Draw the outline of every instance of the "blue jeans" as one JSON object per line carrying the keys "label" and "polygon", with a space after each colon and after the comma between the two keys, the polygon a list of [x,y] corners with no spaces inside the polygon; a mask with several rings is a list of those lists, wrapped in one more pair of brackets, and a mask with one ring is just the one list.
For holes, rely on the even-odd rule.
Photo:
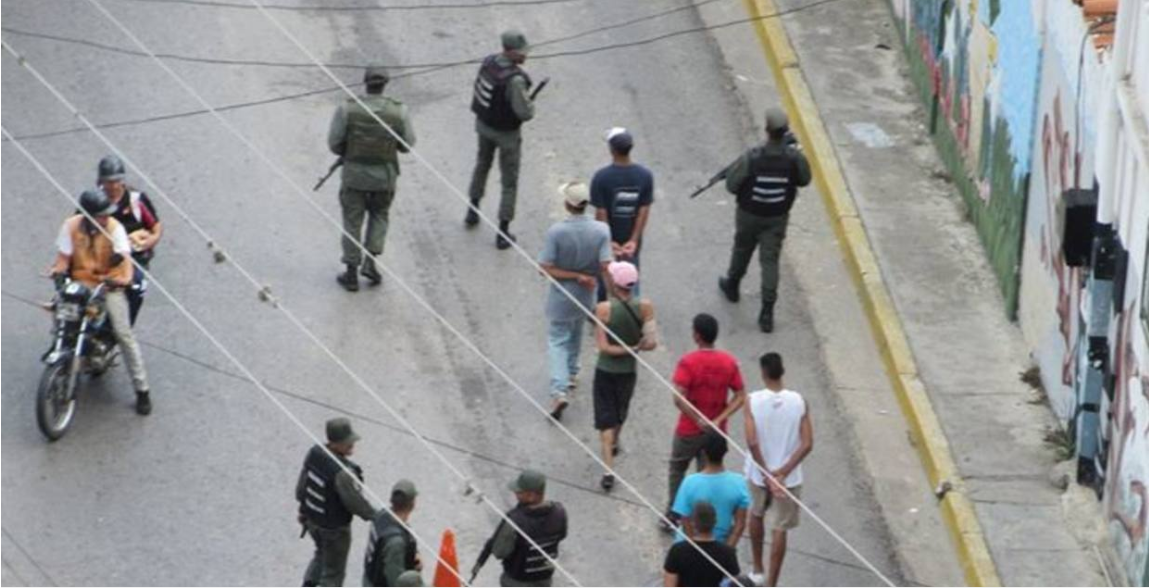
{"label": "blue jeans", "polygon": [[550,370],[550,391],[552,398],[563,398],[567,396],[571,381],[571,377],[577,374],[579,370],[579,357],[583,326],[586,320],[581,318],[565,321],[550,321],[548,333],[548,355]]}

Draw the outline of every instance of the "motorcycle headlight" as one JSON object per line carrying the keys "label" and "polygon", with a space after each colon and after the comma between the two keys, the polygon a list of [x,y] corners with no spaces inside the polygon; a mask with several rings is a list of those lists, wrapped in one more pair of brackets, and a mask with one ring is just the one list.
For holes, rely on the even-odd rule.
{"label": "motorcycle headlight", "polygon": [[74,303],[59,302],[56,307],[55,315],[58,320],[67,321],[76,321],[80,319],[81,315],[81,305]]}

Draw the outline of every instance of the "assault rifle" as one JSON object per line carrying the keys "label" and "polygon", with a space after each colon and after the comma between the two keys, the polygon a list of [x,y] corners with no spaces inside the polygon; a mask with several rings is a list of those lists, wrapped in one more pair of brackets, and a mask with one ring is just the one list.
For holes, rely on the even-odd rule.
{"label": "assault rifle", "polygon": [[[695,198],[718,183],[724,181],[738,160],[736,160],[728,165],[711,177],[706,184],[695,189],[689,196],[690,199]],[[802,148],[793,132],[788,130],[783,140],[784,144],[788,147],[799,150]]]}
{"label": "assault rifle", "polygon": [[549,77],[547,77],[542,79],[532,92],[529,94],[529,99],[533,102],[542,90],[546,87],[549,82]]}
{"label": "assault rifle", "polygon": [[495,532],[486,542],[475,564],[472,569],[471,576],[466,585],[472,585],[483,567],[486,563],[492,554],[495,539],[505,522],[500,522]]}
{"label": "assault rifle", "polygon": [[339,168],[345,163],[341,156],[331,165],[325,175],[322,176],[312,190],[317,192],[321,187],[335,172]]}

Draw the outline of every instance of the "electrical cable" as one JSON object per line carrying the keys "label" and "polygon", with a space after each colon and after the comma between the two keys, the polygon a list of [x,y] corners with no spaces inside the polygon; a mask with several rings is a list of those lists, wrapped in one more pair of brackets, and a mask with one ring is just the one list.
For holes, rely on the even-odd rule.
{"label": "electrical cable", "polygon": [[[196,90],[159,58],[128,28],[105,8],[99,0],[87,0],[90,4],[114,25],[141,50],[148,53],[156,63],[190,95],[213,114],[217,120],[245,146],[286,182],[325,219],[329,222],[347,239],[356,244],[363,254],[367,256],[418,303],[435,317],[441,324],[455,335],[545,415],[550,415],[529,393],[470,340],[374,254],[367,250],[359,238],[346,232],[340,223],[309,197],[307,192],[280,166],[273,161],[229,121],[217,112]],[[211,248],[214,243],[210,236],[196,223],[156,184],[97,130],[87,119],[27,63],[26,59],[14,51],[6,41],[0,41],[6,49],[18,58],[19,63],[33,73],[41,83],[47,87],[85,124],[130,167],[136,170],[142,179],[156,190],[157,194],[171,205],[176,212],[198,231]],[[328,347],[296,317],[271,296],[269,288],[261,284],[232,259],[232,265],[256,287],[262,298],[269,299],[273,306],[279,309],[338,365],[366,392],[401,422],[407,423],[398,412],[394,410],[336,354]],[[560,428],[579,446],[641,500],[664,522],[671,524],[670,520],[627,480],[606,465],[594,451],[581,442],[578,437],[560,424]],[[560,566],[512,521],[480,492],[479,497],[490,504],[520,535],[573,582],[578,584],[577,580]],[[690,537],[684,537],[685,541],[691,545],[705,558],[722,570],[721,565]],[[412,432],[433,453],[453,470],[453,465],[411,427]],[[462,472],[454,471],[470,486],[470,482]],[[726,571],[727,576],[738,585],[737,578]],[[428,164],[429,169],[438,174],[438,170]],[[406,147],[411,147],[401,140]]]}
{"label": "electrical cable", "polygon": [[[719,29],[800,12],[831,3],[849,0],[822,0],[765,15],[677,31],[642,40],[604,45],[578,50],[546,54],[531,54],[531,61],[588,55],[649,44],[679,36]],[[244,101],[216,106],[215,110],[220,112],[243,109],[296,100],[341,91],[340,85],[315,89],[248,101]],[[207,109],[194,109],[178,112],[97,124],[102,130],[155,123],[209,114]],[[482,59],[469,59],[457,61],[421,64],[426,69],[416,69],[420,66],[402,65],[387,66],[394,71],[414,67],[416,71],[408,71],[392,76],[392,80],[425,75],[460,66],[478,64]],[[641,18],[625,22],[599,27],[557,39],[535,43],[534,48],[555,42],[570,40],[640,22]],[[88,131],[85,126],[58,130],[16,135],[18,139],[25,141],[49,138]],[[63,42],[75,42],[87,46],[140,56],[136,51],[122,49],[115,49],[105,45],[52,35],[52,40]],[[7,28],[13,34],[33,35],[48,38],[43,34]],[[295,67],[287,62],[264,62],[264,66],[276,63],[278,67]],[[179,55],[180,60],[193,61],[202,59]],[[349,87],[361,87],[362,82],[344,84]],[[240,60],[227,60],[230,65],[241,65]],[[670,13],[668,11],[648,16],[654,18]],[[343,68],[347,64],[332,64]],[[170,59],[177,59],[176,55],[169,55]]]}
{"label": "electrical cable", "polygon": [[[863,558],[854,549],[839,536],[822,521],[815,515],[811,512],[810,513],[814,519],[827,528],[828,531],[847,547],[847,549],[851,550],[852,553],[862,561],[872,568],[871,569],[871,570],[888,583],[888,580],[883,576],[875,569],[873,569],[871,564]],[[314,56],[310,54],[311,53],[305,49],[298,41],[298,40],[293,38],[286,30],[282,28],[282,25],[279,25],[277,21],[275,19],[265,12],[264,11],[264,15],[277,24],[286,35],[294,41],[295,41],[297,45],[304,53],[308,54],[308,56],[314,59]],[[440,176],[440,177],[448,186],[452,188],[458,193],[459,193],[460,197],[463,197],[461,193],[444,178],[438,172],[438,171],[425,160],[416,152],[415,153],[416,157],[420,158],[420,159],[429,169],[433,172]],[[523,391],[524,395],[534,403],[540,410],[544,412],[544,414],[546,413],[545,409],[544,409],[535,402],[534,399],[525,394],[525,391]],[[516,249],[522,254],[528,258],[533,264],[533,260],[530,260],[530,259],[529,255],[525,255],[525,251],[520,250],[522,249],[516,245]],[[339,84],[344,91],[353,96],[347,88],[343,84]],[[586,448],[588,451],[597,462],[597,455],[594,455],[594,454],[593,450],[589,450],[589,448]],[[638,361],[644,365],[649,369],[653,369],[648,365],[640,358],[638,358]],[[325,72],[329,76],[333,78],[338,84],[338,79],[333,76],[330,72],[325,70]],[[801,506],[809,512],[809,508],[804,506],[806,505],[802,505],[800,501],[795,501]],[[494,226],[492,222],[488,219],[484,217],[482,219],[493,226]],[[734,443],[735,447],[739,449],[745,456],[745,452],[736,444],[738,443]],[[666,381],[656,372],[654,372],[658,378],[664,382]],[[153,56],[153,60],[154,59],[163,66],[163,63],[157,58]],[[377,121],[385,127],[387,126],[383,123],[383,121],[377,119]],[[573,439],[578,443],[581,445],[577,439],[572,434],[572,439]],[[175,77],[179,80],[178,76],[175,76],[174,72],[170,72],[170,68],[168,71]],[[594,318],[595,322],[598,322],[600,326],[605,326],[595,319]],[[242,141],[244,139],[243,138],[242,134],[239,134],[239,135]],[[189,86],[188,90],[194,93],[194,89],[193,91]],[[222,119],[220,116],[220,120],[225,122],[226,124],[226,119]],[[658,512],[657,509],[653,509],[653,505],[651,510],[655,510],[656,514]],[[732,439],[731,439],[727,436],[727,441],[732,441]],[[98,3],[93,0],[93,4],[99,5],[98,4]],[[769,473],[768,473],[763,470],[765,474],[766,472],[767,477],[769,477]],[[677,390],[672,390],[673,392],[677,394]],[[403,142],[401,138],[397,139],[401,142]],[[583,310],[584,312],[588,312],[587,311],[584,307]],[[205,106],[210,106],[211,105],[207,105],[204,101]],[[565,427],[562,427],[564,431],[566,431]],[[636,492],[636,495],[642,496],[641,495]],[[658,516],[662,516],[660,512]],[[258,3],[254,2],[253,3],[258,5]],[[480,211],[480,215],[482,218],[482,215]],[[777,14],[776,14],[772,16],[777,16]],[[553,281],[554,281],[552,277],[551,279]],[[725,433],[722,434],[725,436]],[[165,69],[167,69],[165,65]],[[570,434],[568,430],[568,434]],[[605,464],[603,464],[604,466],[605,468]],[[110,15],[106,15],[109,16],[110,18]],[[322,67],[321,63],[320,66]],[[309,198],[308,201],[310,201]],[[201,100],[202,102],[202,97]],[[214,109],[213,112],[214,114]],[[392,272],[387,272],[390,273]],[[477,352],[477,347],[476,350]],[[632,489],[633,491],[633,486]]]}
{"label": "electrical cable", "polygon": [[[145,268],[130,256],[126,259],[149,280],[198,331],[238,369],[244,374],[245,378],[253,384],[278,408],[318,447],[344,472],[356,479],[356,474],[308,429],[306,425],[266,388],[242,362],[225,346],[159,281]],[[60,193],[93,226],[109,240],[113,240],[112,235],[81,207],[77,198],[71,195],[37,158],[30,153],[19,140],[15,139],[1,123],[0,131],[24,156]],[[409,526],[398,517],[370,486],[363,482],[359,482],[367,493],[403,527],[426,549],[430,548],[437,561],[441,562],[465,585],[465,581],[460,572],[441,559],[438,553]],[[2,46],[7,50],[13,51],[5,41]],[[21,59],[22,66],[29,66]]]}
{"label": "electrical cable", "polygon": [[[630,506],[645,509],[642,503],[620,495],[609,493],[562,478],[537,467],[518,464],[504,460],[433,437],[427,436],[429,441],[453,452],[517,472],[532,469],[543,472],[549,485],[553,483],[587,494],[595,498],[617,502]],[[406,429],[383,421],[375,417],[324,401],[279,386],[264,384],[274,393],[366,423],[372,424],[407,437],[411,434]],[[141,345],[178,359],[208,372],[247,383],[247,379],[243,375],[223,368],[184,352],[136,336],[136,340]],[[869,572],[864,566],[851,562],[836,559],[790,546],[787,553],[792,553],[828,564]],[[1,289],[0,294],[24,305],[42,310],[42,303],[27,297]],[[750,537],[744,536],[742,541],[748,541]],[[912,582],[920,587],[924,584]]]}
{"label": "electrical cable", "polygon": [[[627,497],[603,492],[595,488],[580,484],[549,473],[538,467],[517,464],[434,437],[426,436],[429,442],[454,452],[485,462],[518,472],[530,469],[541,471],[547,476],[548,484],[552,483],[573,489],[602,499],[609,500],[645,509],[643,504]],[[412,435],[403,427],[388,423],[375,417],[359,412],[281,387],[265,383],[269,390],[286,397],[384,428],[407,437]],[[137,336],[136,340],[141,345],[181,360],[209,372],[243,382],[247,381],[243,375],[220,367],[202,359],[166,346],[146,340]],[[23,296],[0,289],[0,294],[31,307],[43,309],[42,303]]]}
{"label": "electrical cable", "polygon": [[1089,26],[1083,34],[1080,42],[1074,108],[1074,145],[1073,160],[1074,172],[1073,185],[1075,189],[1080,189],[1080,163],[1078,159],[1080,152],[1080,137],[1081,133],[1080,126],[1081,111],[1082,107],[1081,102],[1082,83],[1085,48],[1088,38],[1097,30],[1104,26],[1115,22],[1116,18],[1112,15],[1107,15],[1100,18]]}
{"label": "electrical cable", "polygon": [[[232,257],[229,263],[256,288],[260,298],[282,313],[319,348],[373,398],[397,421],[404,425],[425,448],[465,483],[467,495],[474,493],[526,541],[573,583],[580,586],[580,582],[548,554],[487,496],[476,488],[468,476],[460,470],[425,438],[422,434],[389,403],[384,400],[290,310],[271,294],[270,288],[262,284]],[[211,237],[196,223],[140,168],[115,145],[93,126],[92,132],[129,167],[154,188],[156,193],[196,230],[215,251],[222,254]],[[84,124],[91,125],[87,118],[16,51],[6,41],[0,40],[3,48],[17,58],[18,62],[42,84]],[[97,0],[89,0],[99,9],[104,10]],[[144,275],[150,279],[150,275],[145,271]],[[261,390],[268,392],[260,383]],[[130,31],[124,29],[125,33],[131,35]],[[459,575],[460,582],[466,581]],[[178,305],[178,301],[172,299],[173,303]]]}
{"label": "electrical cable", "polygon": [[[511,239],[456,186],[438,169],[370,108],[328,69],[324,67],[314,54],[273,15],[262,7],[261,0],[247,0],[252,4],[261,8],[260,12],[291,42],[334,82],[400,144],[453,194],[499,235],[509,242],[510,246],[538,272],[545,277],[558,292],[565,296],[593,322],[613,339],[622,342],[622,338],[615,333],[542,267],[521,245]],[[708,417],[699,413],[708,426],[723,438],[772,484],[778,488],[886,584],[890,586],[895,585],[852,545],[841,536],[760,464],[726,432]],[[630,346],[623,344],[628,354],[653,375],[678,399],[690,403],[676,387],[642,357]],[[587,448],[591,456],[618,479],[634,491],[633,487],[603,463],[593,451]],[[842,0],[818,0],[805,4],[805,8]],[[545,409],[524,390],[523,395],[533,404],[545,413]],[[744,20],[751,21],[781,15],[781,11]],[[581,446],[586,447],[560,423],[559,428],[565,431]],[[709,555],[699,548],[699,552],[709,559]],[[667,520],[663,514],[659,513],[660,518]],[[97,4],[100,0],[87,0]],[[224,117],[218,118],[228,125]]]}
{"label": "electrical cable", "polygon": [[[304,69],[315,68],[314,63],[204,57],[161,52],[156,52],[155,56],[168,60],[192,63],[229,66],[253,66]],[[150,57],[147,53],[110,44],[85,39],[25,30],[1,25],[0,31],[19,36],[82,46],[119,54],[146,58]],[[533,48],[574,40],[595,34],[654,20],[665,16],[711,3],[720,0],[701,0],[696,5],[686,4],[667,10],[604,26],[594,28],[569,35],[532,44]],[[481,59],[470,58],[445,62],[400,64],[386,66],[390,70],[399,71],[417,69],[430,70],[425,72],[417,72],[404,76],[394,76],[395,79],[428,73],[451,67],[481,63]],[[333,69],[364,69],[369,63],[355,63],[326,62],[326,66]],[[532,57],[536,59],[547,59],[555,55],[541,54]],[[157,0],[133,0],[145,2],[152,2]],[[174,0],[158,0],[169,3]],[[250,8],[250,5],[234,5]],[[580,0],[559,0],[565,2]]]}
{"label": "electrical cable", "polygon": [[[308,12],[352,12],[375,11],[393,11],[406,12],[432,10],[461,10],[503,7],[516,7],[571,3],[585,0],[490,0],[481,2],[461,3],[388,5],[293,5],[273,4],[267,5],[270,10]],[[251,6],[246,4],[219,0],[122,0],[140,3],[186,5],[219,8],[253,10]]]}

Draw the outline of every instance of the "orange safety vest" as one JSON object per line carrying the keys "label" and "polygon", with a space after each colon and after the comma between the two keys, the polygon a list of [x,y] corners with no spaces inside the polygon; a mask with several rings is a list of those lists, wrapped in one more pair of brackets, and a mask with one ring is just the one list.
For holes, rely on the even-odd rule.
{"label": "orange safety vest", "polygon": [[[84,226],[82,215],[75,215],[66,221],[73,247],[70,263],[71,278],[93,288],[108,277],[120,283],[125,284],[130,282],[133,271],[127,255],[117,266],[112,267],[112,257],[115,252],[111,239],[103,232],[99,231],[89,234]],[[120,223],[113,218],[109,218],[106,228],[108,235],[122,229]]]}

